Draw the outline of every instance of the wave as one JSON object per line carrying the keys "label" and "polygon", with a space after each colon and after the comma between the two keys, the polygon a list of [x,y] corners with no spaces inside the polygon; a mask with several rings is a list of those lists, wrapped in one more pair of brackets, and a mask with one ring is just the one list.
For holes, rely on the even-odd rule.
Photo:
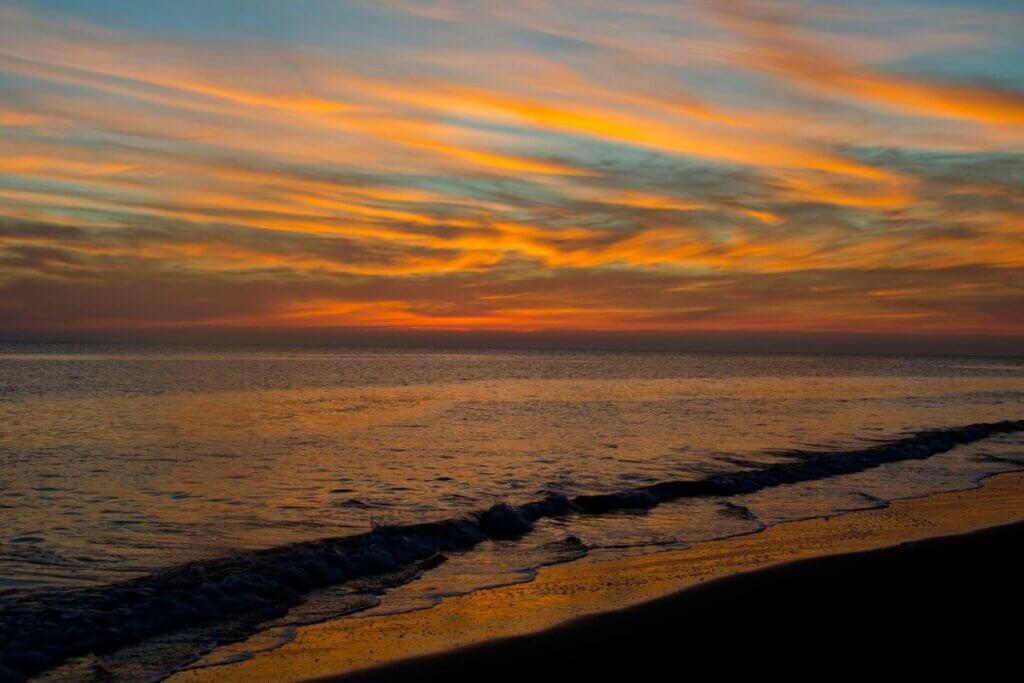
{"label": "wave", "polygon": [[665,501],[704,497],[725,497],[751,493],[767,488],[854,473],[896,461],[923,459],[993,435],[1024,431],[1024,419],[932,430],[858,449],[835,451],[787,451],[785,460],[771,465],[682,481],[668,481],[618,492],[568,497],[554,494],[520,505],[499,504],[461,517],[420,524],[381,526],[359,535],[292,544],[211,561],[193,562],[124,582],[91,588],[8,595],[0,603],[0,680],[20,680],[82,655],[106,653],[167,633],[218,622],[233,622],[232,638],[240,639],[267,621],[283,615],[313,591],[360,578],[387,575],[415,566],[427,569],[443,561],[445,552],[469,549],[486,540],[516,538],[528,533],[539,519],[572,515],[595,515],[630,509],[651,508]]}

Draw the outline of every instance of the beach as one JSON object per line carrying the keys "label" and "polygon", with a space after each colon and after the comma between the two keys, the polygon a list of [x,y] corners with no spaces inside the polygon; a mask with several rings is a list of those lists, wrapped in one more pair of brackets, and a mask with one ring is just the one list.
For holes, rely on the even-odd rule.
{"label": "beach", "polygon": [[240,2],[236,0],[0,0],[0,683],[181,683],[339,681],[729,680],[990,678],[1015,673],[1024,533],[1024,23],[1024,0],[894,0],[867,4],[824,0]]}
{"label": "beach", "polygon": [[[1023,364],[1005,359],[744,354],[196,348],[123,346],[43,347],[9,345],[0,362],[12,389],[0,406],[4,432],[0,500],[9,521],[0,532],[0,678],[67,681],[208,680],[298,680],[339,675],[563,627],[572,620],[649,603],[692,586],[783,563],[963,533],[1020,520],[1022,492],[997,475],[1024,470]],[[739,649],[756,620],[744,616],[716,627]]]}
{"label": "beach", "polygon": [[[232,664],[179,672],[170,681],[275,681],[325,678],[344,680],[423,680],[424,676],[460,680],[487,675],[492,680],[543,674],[545,678],[571,674],[600,681],[625,672],[727,680],[753,670],[813,678],[819,664],[829,659],[829,679],[866,672],[940,672],[971,665],[976,675],[1007,662],[1020,602],[1018,583],[1021,567],[1015,551],[1024,535],[1024,476],[1013,473],[988,478],[979,488],[893,502],[889,507],[780,524],[758,533],[696,544],[690,548],[606,561],[594,558],[540,569],[534,581],[451,597],[433,608],[397,614],[335,620],[299,628],[292,642]],[[1001,613],[1008,619],[1000,626],[993,617]],[[921,658],[921,647],[934,654]]]}

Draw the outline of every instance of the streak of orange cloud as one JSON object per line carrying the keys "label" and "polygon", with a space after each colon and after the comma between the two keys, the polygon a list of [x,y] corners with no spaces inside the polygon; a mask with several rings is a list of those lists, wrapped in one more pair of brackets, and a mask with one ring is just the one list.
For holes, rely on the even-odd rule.
{"label": "streak of orange cloud", "polygon": [[[651,5],[627,12],[631,28],[650,26],[651,40],[641,45],[610,25],[552,25],[551,36],[587,43],[580,51],[496,46],[497,65],[440,41],[428,43],[429,69],[401,50],[352,56],[259,41],[205,44],[36,16],[27,10],[0,7],[0,75],[14,76],[0,113],[0,287],[9,301],[29,301],[27,318],[68,298],[54,287],[109,285],[97,299],[109,298],[120,282],[159,282],[158,291],[239,284],[242,313],[181,313],[176,319],[98,313],[85,322],[65,311],[67,324],[352,326],[506,330],[577,329],[1012,329],[993,311],[1021,300],[1014,276],[1024,265],[1015,151],[1024,138],[1024,99],[1013,90],[885,73],[873,53],[851,59],[851,46],[882,47],[886,58],[905,54],[883,38],[841,40],[792,25],[759,4],[732,2],[715,14],[738,42],[698,25],[655,30],[682,16],[677,6]],[[521,26],[540,29],[559,7],[541,4]],[[994,173],[981,154],[1002,151],[1006,172]],[[827,103],[779,86],[779,79],[833,99]],[[462,30],[476,26],[474,13],[454,12]],[[977,152],[976,158],[928,154],[948,150]],[[911,120],[889,115],[893,111],[925,115]]]}
{"label": "streak of orange cloud", "polygon": [[801,30],[785,19],[778,10],[744,0],[716,0],[710,5],[726,26],[754,42],[753,50],[741,63],[746,67],[767,72],[798,83],[816,92],[828,92],[863,101],[868,101],[927,116],[961,118],[984,123],[1014,126],[1024,125],[1024,93],[1013,90],[890,74],[859,65],[822,46],[822,41],[808,31]]}

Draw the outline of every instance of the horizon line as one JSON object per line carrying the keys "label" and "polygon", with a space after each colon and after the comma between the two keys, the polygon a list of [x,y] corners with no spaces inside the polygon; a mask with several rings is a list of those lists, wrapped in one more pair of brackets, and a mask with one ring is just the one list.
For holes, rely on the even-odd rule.
{"label": "horizon line", "polygon": [[898,333],[821,331],[710,330],[641,332],[577,330],[572,329],[527,331],[397,329],[391,328],[162,328],[158,329],[111,329],[86,331],[28,330],[8,330],[0,333],[0,344],[76,344],[121,345],[301,347],[487,350],[592,351],[709,353],[776,353],[862,355],[977,356],[1024,357],[1024,334],[902,332]]}

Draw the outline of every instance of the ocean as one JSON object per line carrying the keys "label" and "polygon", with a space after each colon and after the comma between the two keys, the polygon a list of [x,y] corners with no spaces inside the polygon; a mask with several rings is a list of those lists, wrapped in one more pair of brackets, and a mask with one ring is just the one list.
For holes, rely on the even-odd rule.
{"label": "ocean", "polygon": [[52,678],[88,680],[98,666],[115,679],[152,680],[195,663],[217,645],[236,640],[274,648],[304,623],[429,607],[448,596],[530,578],[545,564],[650,552],[763,529],[780,522],[887,505],[892,500],[972,487],[993,473],[1024,469],[1024,359],[831,355],[268,348],[7,344],[0,349],[0,678],[47,671]]}

